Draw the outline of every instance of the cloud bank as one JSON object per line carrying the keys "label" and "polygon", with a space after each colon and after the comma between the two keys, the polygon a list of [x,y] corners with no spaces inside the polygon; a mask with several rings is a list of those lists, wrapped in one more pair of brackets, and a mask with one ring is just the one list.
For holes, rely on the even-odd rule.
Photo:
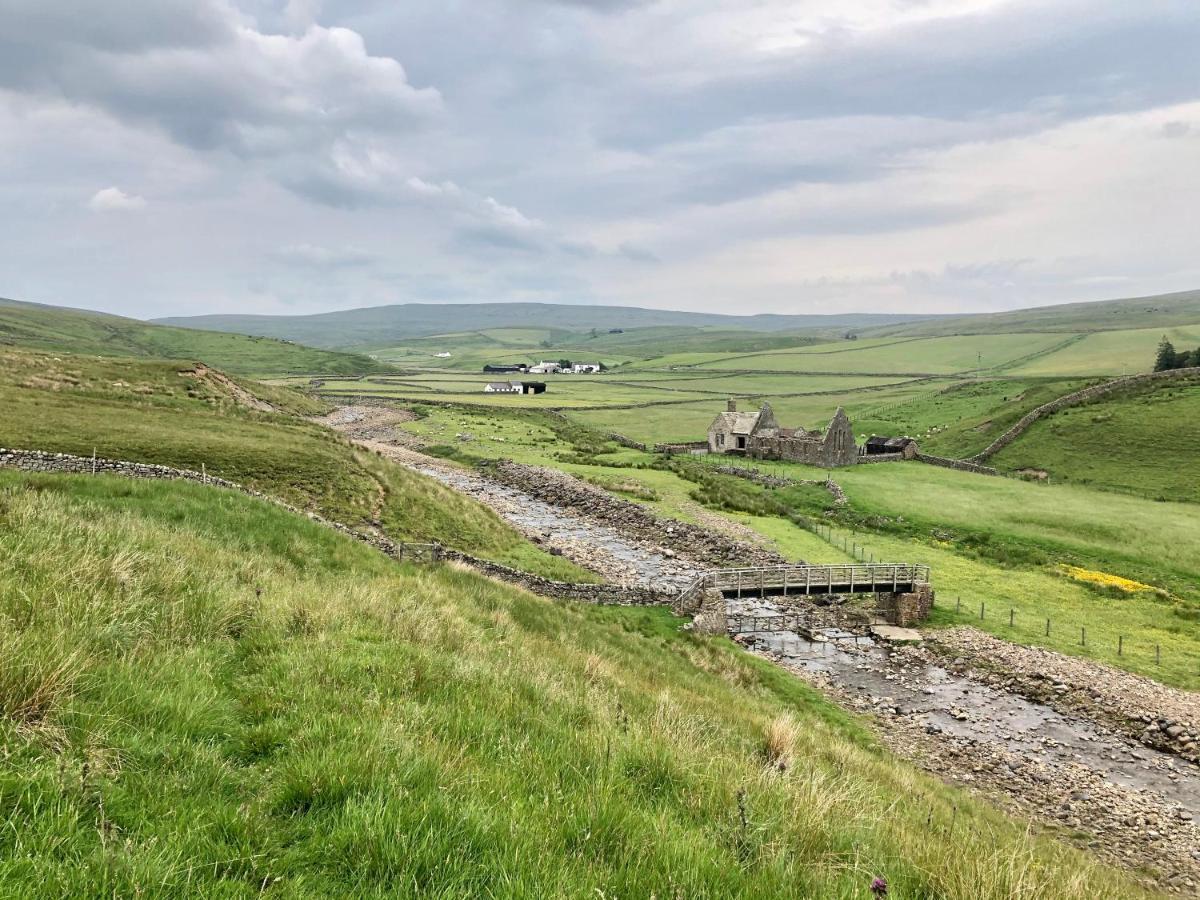
{"label": "cloud bank", "polygon": [[1192,242],[1200,200],[1200,16],[1191,0],[1131,4],[1116,0],[761,0],[473,0],[469,12],[431,0],[112,0],[101,18],[66,0],[0,0],[0,193],[9,213],[0,224],[0,294],[150,316],[223,310],[292,312],[406,301],[536,300],[762,312],[979,310],[1196,287],[1200,274]]}

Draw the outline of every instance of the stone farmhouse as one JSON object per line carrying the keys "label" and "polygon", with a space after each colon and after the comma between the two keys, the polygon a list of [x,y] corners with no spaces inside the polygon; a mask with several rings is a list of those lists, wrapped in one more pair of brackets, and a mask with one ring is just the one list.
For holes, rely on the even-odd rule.
{"label": "stone farmhouse", "polygon": [[740,455],[760,459],[773,459],[799,462],[829,468],[853,465],[858,462],[859,455],[850,421],[843,409],[839,407],[825,432],[809,432],[801,428],[785,428],[778,423],[769,404],[764,402],[761,409],[753,412],[738,412],[735,400],[730,399],[726,411],[716,417],[708,429],[708,448],[710,452]]}

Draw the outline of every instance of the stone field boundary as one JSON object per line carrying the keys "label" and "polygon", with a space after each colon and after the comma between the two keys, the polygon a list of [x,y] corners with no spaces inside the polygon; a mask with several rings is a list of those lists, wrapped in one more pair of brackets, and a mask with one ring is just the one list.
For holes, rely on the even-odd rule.
{"label": "stone field boundary", "polygon": [[451,561],[466,565],[482,574],[548,597],[601,605],[643,606],[648,605],[669,605],[677,593],[649,587],[559,582],[436,544],[417,544],[394,541],[386,537],[362,532],[314,513],[297,508],[276,497],[229,480],[197,471],[152,464],[32,450],[0,448],[0,467],[36,473],[90,475],[110,475],[135,479],[185,481],[235,491],[276,506],[364,543],[396,560]]}

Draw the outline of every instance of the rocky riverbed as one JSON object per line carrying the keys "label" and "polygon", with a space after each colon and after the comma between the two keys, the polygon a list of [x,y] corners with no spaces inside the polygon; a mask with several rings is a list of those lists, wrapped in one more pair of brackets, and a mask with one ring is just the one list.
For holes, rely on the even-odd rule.
{"label": "rocky riverbed", "polygon": [[[861,640],[812,641],[787,631],[738,636],[740,642],[816,685],[842,705],[870,715],[884,744],[941,778],[964,785],[1041,824],[1068,840],[1131,870],[1159,888],[1176,893],[1200,893],[1200,769],[1175,754],[1152,749],[1102,717],[1079,710],[1062,710],[1022,695],[960,663],[947,667],[944,648],[880,645]],[[965,646],[971,637],[963,633],[947,636],[949,645]]]}
{"label": "rocky riverbed", "polygon": [[[1001,641],[966,627],[929,633],[921,646],[887,646],[832,628],[818,641],[788,631],[738,635],[737,641],[814,684],[839,704],[868,715],[884,745],[943,779],[961,785],[1130,871],[1147,883],[1172,893],[1200,895],[1200,769],[1194,763],[1200,731],[1200,699],[1101,664]],[[562,473],[511,464],[489,477],[419,453],[393,410],[350,406],[324,420],[364,446],[480,500],[533,539],[618,583],[679,587],[713,564],[711,555],[738,551],[745,545],[767,557],[774,555],[723,529],[705,528],[712,542],[694,556],[670,545],[675,537],[686,546],[689,525],[667,534],[665,522]],[[769,600],[750,601],[757,616],[778,613]]]}
{"label": "rocky riverbed", "polygon": [[493,510],[530,539],[601,575],[610,583],[625,586],[648,586],[667,591],[681,590],[706,568],[702,563],[670,547],[600,522],[587,512],[588,506],[562,506],[543,501],[516,487],[494,481],[475,472],[419,452],[402,436],[404,430],[393,427],[398,420],[391,410],[369,407],[342,407],[321,421],[353,438],[360,446],[384,455],[406,467],[472,497]]}

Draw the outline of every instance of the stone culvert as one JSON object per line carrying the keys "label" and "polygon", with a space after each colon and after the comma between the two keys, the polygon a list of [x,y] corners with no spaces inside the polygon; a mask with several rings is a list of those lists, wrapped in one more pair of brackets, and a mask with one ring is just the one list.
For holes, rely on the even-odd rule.
{"label": "stone culvert", "polygon": [[981,463],[1011,444],[1038,420],[1066,408],[1084,404],[1123,389],[1174,380],[1189,380],[1200,377],[1200,367],[1186,368],[1124,377],[1080,390],[1056,399],[1032,410],[981,452],[964,460],[970,463]]}

